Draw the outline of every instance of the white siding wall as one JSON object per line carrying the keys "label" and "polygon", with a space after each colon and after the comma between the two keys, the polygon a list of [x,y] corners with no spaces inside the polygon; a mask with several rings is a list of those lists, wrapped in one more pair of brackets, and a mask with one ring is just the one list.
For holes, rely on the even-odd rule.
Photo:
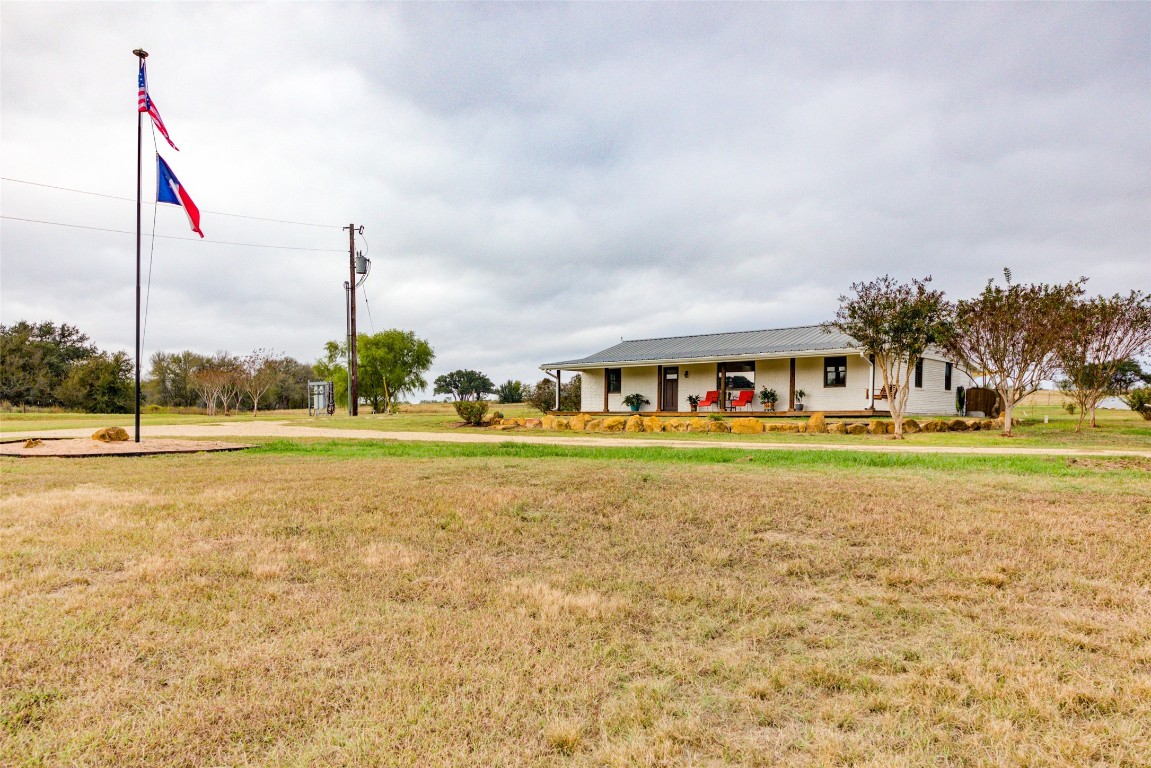
{"label": "white siding wall", "polygon": [[778,399],[775,406],[777,410],[787,410],[788,404],[790,377],[790,364],[789,359],[756,360],[756,373],[755,377],[756,393],[751,410],[758,411],[764,409],[759,400],[759,392],[766,387],[775,389]]}
{"label": "white siding wall", "polygon": [[649,400],[649,404],[641,407],[640,411],[655,411],[657,402],[657,366],[644,366],[642,367],[622,368],[622,390],[620,394],[609,395],[609,411],[629,411],[628,407],[623,404],[623,397],[633,393],[639,393]]}
{"label": "white siding wall", "polygon": [[586,412],[593,411],[601,411],[603,407],[603,397],[605,385],[605,369],[600,368],[581,371],[581,410]]}
{"label": "white siding wall", "polygon": [[912,373],[911,388],[908,398],[907,414],[936,415],[955,416],[955,390],[957,386],[969,387],[973,385],[971,378],[957,366],[953,366],[951,391],[944,389],[945,379],[945,361],[924,358],[923,388],[914,388],[914,373]]}
{"label": "white siding wall", "polygon": [[[705,364],[679,365],[680,373],[678,397],[679,401],[676,405],[675,410],[686,412],[691,410],[686,397],[690,395],[696,395],[702,399],[708,391],[716,389],[717,383],[716,379],[717,367],[716,363]],[[670,404],[665,404],[665,409],[671,410]],[[714,410],[712,407],[704,410]]]}
{"label": "white siding wall", "polygon": [[[846,355],[847,369],[846,387],[824,387],[825,359],[823,355],[796,359],[796,390],[802,389],[807,393],[802,402],[806,411],[851,410],[862,410],[870,406],[870,363],[856,353]],[[781,400],[786,400],[786,389],[781,395]],[[881,407],[877,401],[877,408]]]}

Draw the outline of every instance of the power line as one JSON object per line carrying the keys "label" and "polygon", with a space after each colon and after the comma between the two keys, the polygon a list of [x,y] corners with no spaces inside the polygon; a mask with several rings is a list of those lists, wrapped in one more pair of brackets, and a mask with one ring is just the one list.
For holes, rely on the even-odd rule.
{"label": "power line", "polygon": [[[342,249],[328,249],[284,246],[209,240],[196,238],[163,235],[157,234],[153,237],[199,243],[286,250],[322,252],[338,252],[343,253]],[[17,217],[0,214],[0,218],[10,220],[41,224],[122,234],[135,235],[135,232],[72,224]]]}
{"label": "power line", "polygon": [[[1,180],[17,183],[99,197],[126,201],[131,202],[136,202],[134,198],[125,197],[65,187],[0,176]],[[329,225],[268,218],[220,212],[204,209],[203,212],[223,216],[276,223],[280,223],[334,229],[339,229],[339,225]],[[144,201],[145,205],[157,205],[153,202]]]}

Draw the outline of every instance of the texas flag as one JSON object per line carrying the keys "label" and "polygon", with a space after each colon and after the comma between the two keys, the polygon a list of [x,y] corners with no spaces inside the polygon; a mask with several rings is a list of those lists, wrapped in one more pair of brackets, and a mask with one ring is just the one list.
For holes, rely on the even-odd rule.
{"label": "texas flag", "polygon": [[200,215],[198,209],[171,169],[161,156],[157,154],[157,203],[168,203],[183,207],[188,217],[191,229],[203,238],[203,234],[199,227],[200,221]]}

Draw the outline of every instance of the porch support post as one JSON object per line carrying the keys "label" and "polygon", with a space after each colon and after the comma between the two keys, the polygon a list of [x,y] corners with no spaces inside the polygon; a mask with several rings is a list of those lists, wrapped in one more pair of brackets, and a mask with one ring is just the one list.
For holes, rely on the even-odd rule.
{"label": "porch support post", "polygon": [[555,410],[559,412],[560,406],[560,395],[562,371],[558,369],[554,371],[548,370],[545,369],[545,373],[549,376],[555,378],[556,382],[555,405]]}
{"label": "porch support post", "polygon": [[870,375],[870,397],[869,410],[875,411],[875,366],[874,355],[869,355]]}
{"label": "porch support post", "polygon": [[788,411],[795,411],[796,370],[796,359],[791,356],[790,361],[789,390],[789,402]]}
{"label": "porch support post", "polygon": [[657,365],[657,393],[656,411],[658,412],[663,411],[663,399],[664,369],[662,365]]}
{"label": "porch support post", "polygon": [[608,393],[609,371],[605,366],[603,380],[604,378],[603,387],[603,411],[608,412]]}
{"label": "porch support post", "polygon": [[719,397],[719,406],[720,410],[726,410],[727,397],[726,386],[726,363],[719,363],[717,366]]}

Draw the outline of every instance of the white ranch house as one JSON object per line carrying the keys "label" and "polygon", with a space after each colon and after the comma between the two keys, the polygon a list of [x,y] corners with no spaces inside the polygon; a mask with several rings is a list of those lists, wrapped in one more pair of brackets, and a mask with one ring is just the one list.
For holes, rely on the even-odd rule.
{"label": "white ranch house", "polygon": [[[711,406],[700,406],[700,411],[737,411],[748,415],[767,414],[757,395],[764,388],[774,389],[778,397],[773,413],[789,413],[796,410],[796,392],[803,390],[802,409],[844,415],[862,415],[889,410],[881,374],[845,333],[825,333],[819,325],[790,328],[624,341],[587,357],[545,364],[539,367],[560,379],[565,372],[582,374],[582,411],[590,413],[624,412],[630,410],[623,401],[628,394],[638,393],[650,402],[639,409],[644,412],[679,413],[691,411],[688,396],[695,396],[706,402],[709,391],[716,402]],[[908,414],[943,415],[955,413],[956,387],[972,387],[976,383],[940,350],[928,350],[912,378],[907,407]],[[743,392],[752,392],[751,402],[737,407],[748,395]]]}

